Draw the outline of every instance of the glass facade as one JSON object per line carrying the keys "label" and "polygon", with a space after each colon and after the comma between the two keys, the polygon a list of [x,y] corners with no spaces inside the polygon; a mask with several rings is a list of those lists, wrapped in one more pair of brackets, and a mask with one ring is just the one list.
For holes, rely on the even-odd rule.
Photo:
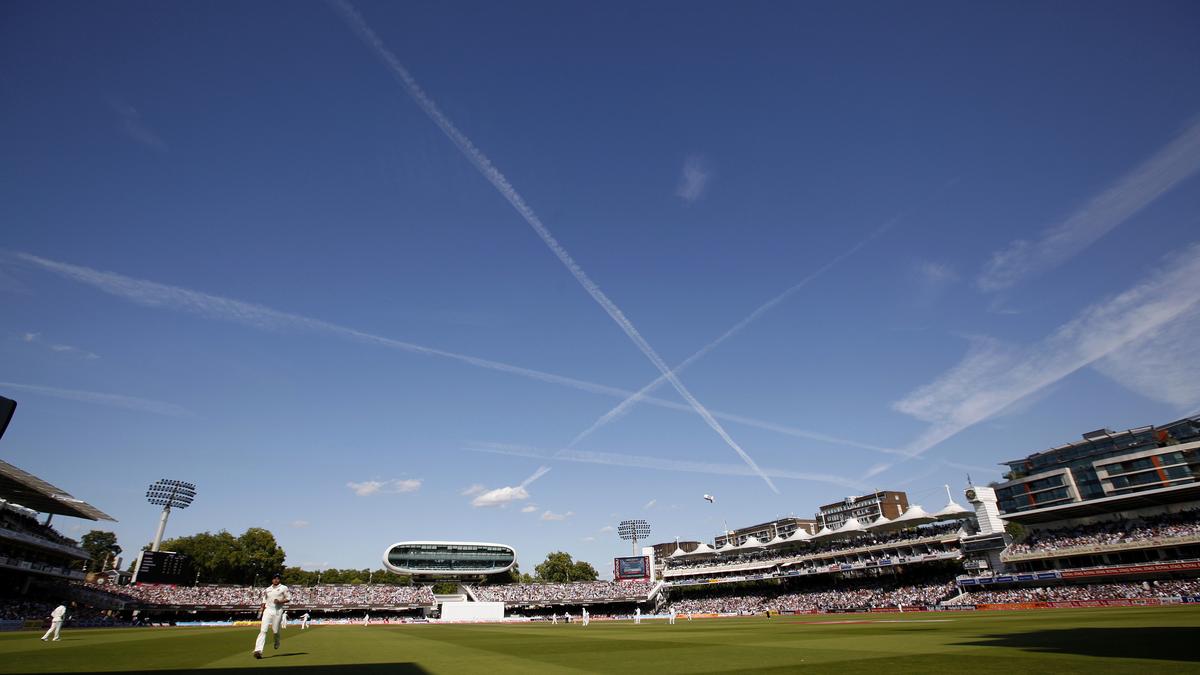
{"label": "glass facade", "polygon": [[[1010,467],[1009,482],[995,488],[1001,512],[1010,513],[1077,501],[1084,501],[1197,481],[1200,474],[1200,453],[1197,448],[1171,449],[1175,446],[1200,442],[1200,418],[1188,418],[1160,427],[1145,427],[1119,432],[1100,431],[1085,435],[1084,440],[1006,463]],[[1105,463],[1107,457],[1116,460]]]}
{"label": "glass facade", "polygon": [[500,545],[445,542],[409,542],[394,545],[386,553],[386,563],[402,572],[450,574],[454,573],[483,574],[501,572],[511,567],[515,561],[516,554],[512,548]]}

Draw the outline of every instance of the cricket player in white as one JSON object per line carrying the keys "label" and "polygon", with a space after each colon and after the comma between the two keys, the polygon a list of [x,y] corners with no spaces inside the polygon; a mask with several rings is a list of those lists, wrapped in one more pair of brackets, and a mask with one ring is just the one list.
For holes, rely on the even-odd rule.
{"label": "cricket player in white", "polygon": [[272,585],[265,589],[262,596],[262,619],[260,627],[260,632],[255,643],[254,655],[255,659],[261,659],[268,630],[274,630],[274,648],[278,650],[280,643],[280,626],[287,603],[291,600],[288,588],[280,583],[280,577],[277,573],[272,579]]}
{"label": "cricket player in white", "polygon": [[582,625],[585,627],[589,625],[590,619],[590,615],[586,608],[583,608],[582,613]]}
{"label": "cricket player in white", "polygon": [[635,625],[641,623],[641,608],[637,607],[635,610]]}
{"label": "cricket player in white", "polygon": [[368,613],[364,615],[364,627],[369,626],[370,622],[370,618],[369,613]]}
{"label": "cricket player in white", "polygon": [[672,625],[676,624],[677,613],[675,609],[671,608],[669,615],[669,624]]}
{"label": "cricket player in white", "polygon": [[301,616],[301,630],[305,630],[308,626],[310,615],[307,611]]}
{"label": "cricket player in white", "polygon": [[60,603],[52,612],[50,616],[51,620],[51,625],[41,639],[43,641],[47,641],[50,636],[53,635],[53,641],[60,641],[59,636],[66,612],[66,606]]}

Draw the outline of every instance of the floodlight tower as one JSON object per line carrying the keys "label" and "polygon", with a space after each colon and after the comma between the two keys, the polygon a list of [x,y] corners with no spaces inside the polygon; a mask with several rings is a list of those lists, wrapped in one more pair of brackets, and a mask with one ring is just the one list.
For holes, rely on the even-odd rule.
{"label": "floodlight tower", "polygon": [[154,553],[159,551],[170,512],[172,508],[184,509],[190,506],[196,495],[196,486],[191,483],[176,480],[160,479],[149,486],[146,495],[147,501],[152,504],[163,506],[160,522],[151,549]]}
{"label": "floodlight tower", "polygon": [[619,537],[623,540],[632,541],[632,554],[636,556],[638,554],[637,541],[647,539],[651,529],[646,520],[636,519],[621,521],[618,525],[617,529]]}

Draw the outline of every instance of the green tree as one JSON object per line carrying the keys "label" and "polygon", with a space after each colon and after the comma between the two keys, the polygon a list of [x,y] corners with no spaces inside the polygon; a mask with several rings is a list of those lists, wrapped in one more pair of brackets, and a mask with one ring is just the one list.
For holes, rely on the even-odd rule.
{"label": "green tree", "polygon": [[245,583],[250,583],[255,579],[269,579],[271,575],[282,570],[286,555],[283,549],[279,547],[273,534],[267,529],[252,527],[237,538],[237,545],[242,577]]}
{"label": "green tree", "polygon": [[535,567],[537,579],[544,582],[561,583],[576,581],[592,581],[598,579],[598,573],[590,564],[584,561],[574,561],[570,554],[560,551],[549,553],[546,560]]}
{"label": "green tree", "polygon": [[196,568],[201,582],[212,583],[250,584],[256,581],[265,581],[270,575],[282,570],[286,553],[278,545],[272,533],[262,528],[250,528],[238,538],[223,530],[217,533],[204,532],[189,536],[170,539],[163,542],[161,549],[189,556]]}
{"label": "green tree", "polygon": [[1005,531],[1012,536],[1014,543],[1020,543],[1024,541],[1028,535],[1026,528],[1022,524],[1012,521],[1007,521],[1005,525]]}
{"label": "green tree", "polygon": [[90,568],[94,571],[102,571],[102,567],[106,561],[112,558],[111,562],[115,563],[115,558],[122,552],[122,548],[118,545],[115,533],[101,530],[92,530],[82,536],[80,544],[81,548],[88,553],[91,560]]}

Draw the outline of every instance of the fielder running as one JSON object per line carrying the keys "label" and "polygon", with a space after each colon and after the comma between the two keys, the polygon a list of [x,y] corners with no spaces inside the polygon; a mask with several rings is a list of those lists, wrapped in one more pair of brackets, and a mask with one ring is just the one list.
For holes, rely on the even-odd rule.
{"label": "fielder running", "polygon": [[280,635],[281,623],[287,604],[291,600],[288,588],[280,583],[280,576],[276,573],[272,578],[272,585],[266,588],[262,595],[262,617],[259,634],[256,640],[253,654],[255,659],[261,659],[268,630],[274,630],[274,648],[278,649],[280,645]]}
{"label": "fielder running", "polygon": [[304,630],[308,627],[310,616],[309,612],[306,611],[301,617],[301,630]]}
{"label": "fielder running", "polygon": [[60,641],[59,635],[67,611],[64,604],[59,604],[52,612],[50,616],[51,620],[51,624],[49,628],[41,638],[42,641],[47,641],[53,634],[53,641]]}

